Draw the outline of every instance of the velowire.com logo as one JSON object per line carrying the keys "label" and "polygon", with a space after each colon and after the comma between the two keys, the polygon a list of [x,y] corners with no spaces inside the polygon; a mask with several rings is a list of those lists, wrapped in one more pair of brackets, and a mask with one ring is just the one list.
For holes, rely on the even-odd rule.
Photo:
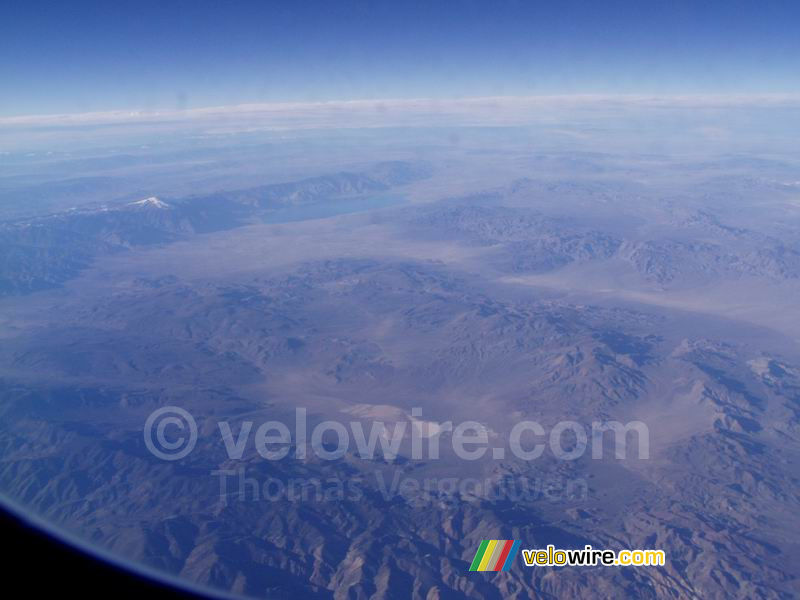
{"label": "velowire.com logo", "polygon": [[509,571],[515,557],[519,550],[520,540],[483,540],[480,545],[471,565],[470,571]]}

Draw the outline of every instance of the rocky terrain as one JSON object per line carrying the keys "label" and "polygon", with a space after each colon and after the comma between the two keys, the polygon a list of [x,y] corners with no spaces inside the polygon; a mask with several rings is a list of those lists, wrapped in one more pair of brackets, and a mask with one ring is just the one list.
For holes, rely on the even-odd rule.
{"label": "rocky terrain", "polygon": [[[590,595],[645,598],[793,598],[798,592],[800,351],[790,329],[798,313],[772,311],[787,327],[769,327],[763,314],[744,318],[726,306],[693,310],[593,290],[672,294],[758,286],[774,299],[793,293],[800,270],[797,229],[744,219],[696,196],[603,180],[539,181],[524,177],[487,191],[414,204],[402,203],[311,213],[276,213],[289,207],[350,206],[351,200],[406,192],[437,173],[428,164],[389,162],[364,170],[203,196],[152,197],[105,207],[93,206],[0,224],[2,312],[0,323],[0,489],[7,498],[111,554],[218,589],[265,598],[564,598]],[[441,456],[416,458],[404,437],[398,458],[363,457],[353,445],[337,459],[298,458],[295,444],[283,460],[266,460],[248,444],[241,459],[229,457],[218,424],[226,420],[238,432],[243,421],[294,423],[294,408],[305,407],[310,421],[411,423],[480,422],[489,433],[489,452],[473,462],[454,455],[450,432],[441,433]],[[664,568],[525,568],[520,561],[508,573],[470,573],[470,563],[482,539],[520,539],[524,547],[659,548],[667,554]],[[647,456],[641,456],[641,439],[630,434],[625,457],[617,459],[612,436],[600,440],[601,458],[588,448],[574,461],[547,450],[536,460],[523,460],[508,450],[510,431],[527,419],[551,429],[557,423],[643,422],[649,431]],[[172,462],[153,457],[143,440],[143,424],[153,409],[175,405],[188,410],[198,423],[198,444],[186,458]],[[443,481],[457,483],[429,491],[392,489],[391,481]],[[571,452],[588,443],[566,434],[561,450]],[[264,482],[292,492],[268,497]],[[324,448],[336,447],[334,436],[321,440]]]}
{"label": "rocky terrain", "polygon": [[425,166],[398,162],[378,164],[368,173],[341,173],[293,182],[218,193],[207,196],[164,201],[154,196],[118,205],[74,209],[30,219],[22,219],[0,223],[0,247],[3,251],[0,279],[0,294],[26,293],[53,287],[75,277],[98,256],[126,250],[132,247],[173,242],[194,234],[229,229],[267,219],[275,212],[286,208],[323,206],[343,199],[385,192],[392,186],[410,182],[426,176]]}

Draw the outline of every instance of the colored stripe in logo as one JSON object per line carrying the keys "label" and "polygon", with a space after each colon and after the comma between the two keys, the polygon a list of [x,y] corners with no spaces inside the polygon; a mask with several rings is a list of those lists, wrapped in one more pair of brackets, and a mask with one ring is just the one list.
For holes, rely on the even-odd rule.
{"label": "colored stripe in logo", "polygon": [[470,567],[469,571],[508,571],[513,563],[513,561],[519,549],[520,542],[513,540],[483,540],[478,549]]}
{"label": "colored stripe in logo", "polygon": [[520,540],[515,540],[510,550],[502,570],[505,571],[509,571],[518,552],[520,547]]}
{"label": "colored stripe in logo", "polygon": [[496,544],[491,557],[490,558],[486,568],[487,571],[497,571],[496,566],[499,560],[503,550],[505,546],[506,540],[499,540]]}
{"label": "colored stripe in logo", "polygon": [[494,567],[493,571],[501,571],[505,565],[507,558],[513,544],[513,540],[506,540],[503,544],[502,548]]}
{"label": "colored stripe in logo", "polygon": [[483,540],[480,545],[469,570],[474,571],[478,570],[480,564],[489,542],[488,540]]}
{"label": "colored stripe in logo", "polygon": [[480,564],[478,568],[479,571],[486,571],[490,560],[493,553],[497,544],[497,540],[489,540],[489,543]]}

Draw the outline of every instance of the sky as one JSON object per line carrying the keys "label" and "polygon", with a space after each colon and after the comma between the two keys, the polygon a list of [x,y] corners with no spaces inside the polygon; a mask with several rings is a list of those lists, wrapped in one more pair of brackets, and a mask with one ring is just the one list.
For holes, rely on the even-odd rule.
{"label": "sky", "polygon": [[800,2],[679,1],[498,1],[492,2],[431,0],[291,2],[207,2],[149,2],[45,2],[12,0],[0,6],[0,117],[113,110],[177,110],[248,103],[394,98],[457,98],[569,94],[800,94]]}

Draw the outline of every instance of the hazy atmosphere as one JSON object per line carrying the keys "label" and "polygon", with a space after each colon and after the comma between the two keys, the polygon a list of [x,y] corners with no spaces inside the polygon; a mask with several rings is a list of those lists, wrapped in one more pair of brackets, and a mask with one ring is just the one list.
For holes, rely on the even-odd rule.
{"label": "hazy atmosphere", "polygon": [[[4,6],[0,12],[0,499],[6,510],[94,558],[203,597],[403,599],[498,598],[796,598],[800,592],[800,307],[800,47],[794,3],[359,3],[152,3]],[[122,593],[87,581],[61,587],[77,595]],[[661,563],[637,563],[636,553],[660,553]]]}

